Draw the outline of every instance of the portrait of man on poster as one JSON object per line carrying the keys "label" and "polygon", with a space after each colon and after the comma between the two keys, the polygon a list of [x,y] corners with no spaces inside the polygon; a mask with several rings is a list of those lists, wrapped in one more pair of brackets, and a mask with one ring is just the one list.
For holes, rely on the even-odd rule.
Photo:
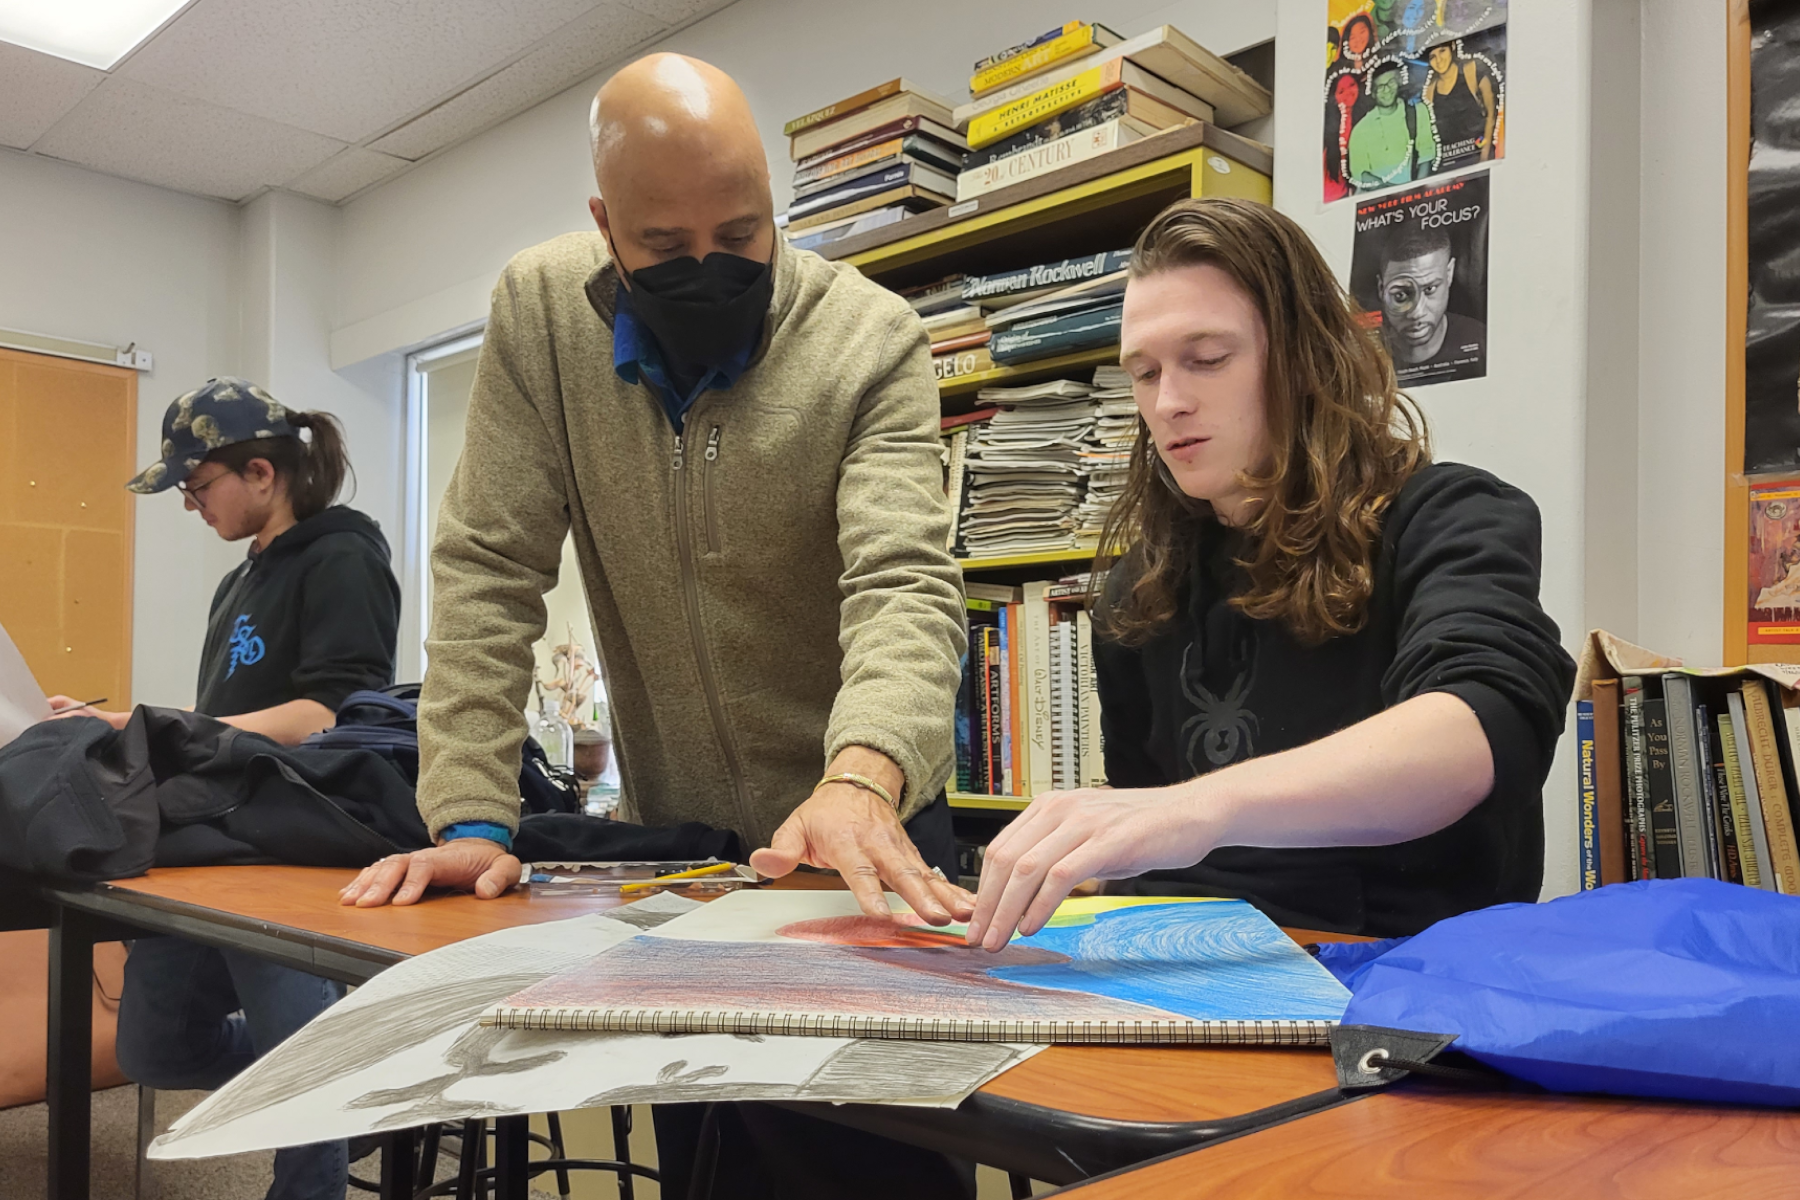
{"label": "portrait of man on poster", "polygon": [[1381,261],[1378,283],[1382,335],[1403,386],[1410,381],[1427,382],[1485,374],[1486,330],[1484,323],[1450,309],[1458,262],[1449,232],[1441,227],[1427,227],[1414,223],[1404,227],[1389,240]]}

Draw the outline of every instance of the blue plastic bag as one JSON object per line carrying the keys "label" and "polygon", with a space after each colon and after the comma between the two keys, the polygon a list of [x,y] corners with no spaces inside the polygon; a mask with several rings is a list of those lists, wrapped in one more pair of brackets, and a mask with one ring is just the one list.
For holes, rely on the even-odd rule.
{"label": "blue plastic bag", "polygon": [[1593,1092],[1786,1106],[1800,1105],[1800,899],[1708,879],[1623,883],[1540,904],[1506,904],[1447,919],[1412,937],[1374,945],[1321,946],[1321,958],[1353,991],[1343,1022],[1458,1036],[1453,1048],[1508,1074],[1559,1092]]}

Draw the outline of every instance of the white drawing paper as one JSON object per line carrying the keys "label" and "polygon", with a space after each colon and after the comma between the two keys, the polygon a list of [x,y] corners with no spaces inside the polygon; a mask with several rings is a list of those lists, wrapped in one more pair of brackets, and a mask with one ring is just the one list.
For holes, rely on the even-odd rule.
{"label": "white drawing paper", "polygon": [[0,746],[4,746],[19,736],[26,728],[50,717],[52,710],[44,693],[21,654],[4,629],[0,626]]}
{"label": "white drawing paper", "polygon": [[566,1033],[504,1030],[478,1026],[480,1013],[518,990],[573,966],[697,906],[695,901],[663,894],[602,915],[514,928],[452,944],[389,968],[331,1008],[189,1112],[151,1146],[150,1158],[209,1157],[361,1135],[434,1123],[619,1104],[766,1099],[897,1103],[951,1108],[984,1083],[1040,1048],[1011,1044],[963,1045],[801,1037]]}

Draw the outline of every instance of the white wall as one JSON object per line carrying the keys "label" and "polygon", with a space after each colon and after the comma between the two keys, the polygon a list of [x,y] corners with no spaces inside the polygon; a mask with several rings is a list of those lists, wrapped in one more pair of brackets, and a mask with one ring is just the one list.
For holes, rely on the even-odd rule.
{"label": "white wall", "polygon": [[[135,341],[155,354],[155,371],[140,374],[138,390],[138,464],[154,459],[164,410],[173,397],[214,375],[230,373],[236,366],[238,213],[232,206],[121,180],[36,157],[0,151],[0,327],[121,346]],[[218,539],[197,518],[183,512],[179,497],[169,494],[136,500],[132,677],[134,701],[171,705],[191,704],[208,606],[220,574]]]}
{"label": "white wall", "polygon": [[[244,208],[111,177],[38,157],[0,151],[0,327],[104,344],[138,344],[154,353],[156,368],[139,376],[137,463],[146,464],[157,455],[163,412],[174,397],[216,375],[246,374],[292,407],[332,411],[345,423],[358,484],[354,503],[381,523],[399,557],[403,486],[399,356],[376,357],[348,372],[333,372],[328,364],[341,210],[293,195],[269,193]],[[136,500],[132,701],[175,706],[191,704],[208,608],[218,580],[241,561],[245,546],[223,543],[171,493]]]}
{"label": "white wall", "polygon": [[[373,354],[426,341],[485,317],[489,291],[499,271],[514,252],[567,231],[593,227],[585,204],[595,189],[587,147],[588,103],[609,69],[348,204],[339,266],[341,328],[334,341],[334,361],[339,367]],[[788,119],[882,79],[901,74],[952,99],[964,98],[973,59],[1063,18],[1033,0],[921,0],[895,5],[837,0],[741,0],[653,47],[697,56],[732,74],[750,98],[771,161],[778,209],[785,207],[792,170],[780,126]],[[1099,0],[1080,13],[1130,36],[1169,22],[1219,53],[1230,53],[1274,36],[1275,4],[1242,0],[1183,0],[1177,3]]]}
{"label": "white wall", "polygon": [[400,380],[388,370],[354,376],[331,370],[329,345],[334,309],[341,209],[296,195],[271,191],[254,200],[243,209],[243,371],[291,409],[328,411],[342,420],[355,473],[354,496],[347,487],[342,499],[380,522],[397,558],[400,553],[405,486],[402,431],[403,406],[394,390]]}
{"label": "white wall", "polygon": [[[1727,305],[1745,301],[1727,294],[1727,10],[1730,6],[1686,0],[1642,0],[1639,324],[1639,472],[1636,491],[1638,627],[1634,641],[1697,663],[1718,663],[1722,652],[1724,524],[1724,383]],[[1597,293],[1596,304],[1613,301]]]}

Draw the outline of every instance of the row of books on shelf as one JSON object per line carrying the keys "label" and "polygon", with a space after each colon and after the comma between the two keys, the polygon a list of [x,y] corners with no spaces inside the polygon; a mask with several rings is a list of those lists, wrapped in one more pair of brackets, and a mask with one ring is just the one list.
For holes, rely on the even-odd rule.
{"label": "row of books on shelf", "polygon": [[956,715],[956,790],[983,795],[1029,797],[1048,790],[1104,785],[1105,779],[1099,702],[1094,680],[1091,619],[1084,603],[1092,578],[1086,574],[1014,587],[969,583],[970,635]]}
{"label": "row of books on shelf", "polygon": [[792,244],[812,249],[1085,161],[1161,131],[1215,118],[1215,101],[1245,119],[1268,112],[1267,93],[1247,77],[1169,25],[1129,40],[1096,23],[1072,21],[976,63],[969,82],[971,99],[960,106],[907,78],[894,78],[787,122],[795,194],[784,219]]}
{"label": "row of books on shelf", "polygon": [[954,274],[899,292],[920,315],[930,340],[936,375],[940,384],[993,369],[1114,345],[1118,342],[1131,250],[1125,249],[1034,264],[985,275]]}
{"label": "row of books on shelf", "polygon": [[953,510],[949,549],[958,557],[979,559],[1043,551],[1092,549],[1098,542],[1108,516],[1123,491],[1138,422],[1128,378],[1116,365],[1095,367],[1092,384],[1067,378],[1023,387],[985,387],[976,396],[986,406],[968,414],[942,418],[946,460],[946,486]]}
{"label": "row of books on shelf", "polygon": [[1580,755],[1581,879],[1584,890],[1626,880],[1707,877],[1793,895],[1800,894],[1800,848],[1796,842],[1796,765],[1800,760],[1800,701],[1772,680],[1751,673],[1721,676],[1671,671],[1593,680],[1591,699],[1577,704],[1577,733]]}

